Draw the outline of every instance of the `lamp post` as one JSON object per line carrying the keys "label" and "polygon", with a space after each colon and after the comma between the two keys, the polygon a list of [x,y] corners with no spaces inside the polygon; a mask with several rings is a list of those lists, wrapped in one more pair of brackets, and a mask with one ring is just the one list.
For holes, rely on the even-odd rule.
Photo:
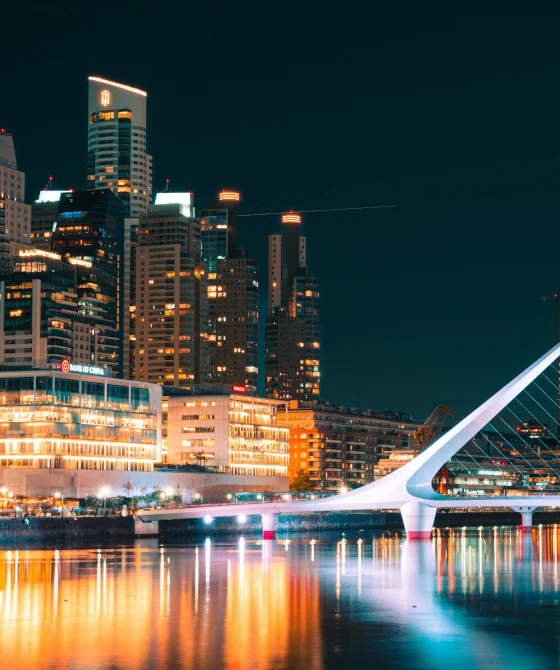
{"label": "lamp post", "polygon": [[99,497],[103,500],[103,506],[106,513],[107,506],[106,508],[106,505],[107,498],[108,496],[110,491],[108,487],[105,486],[100,489],[99,493]]}
{"label": "lamp post", "polygon": [[61,499],[61,515],[63,518],[64,514],[64,501],[63,492],[61,491],[56,491],[54,495],[56,499]]}

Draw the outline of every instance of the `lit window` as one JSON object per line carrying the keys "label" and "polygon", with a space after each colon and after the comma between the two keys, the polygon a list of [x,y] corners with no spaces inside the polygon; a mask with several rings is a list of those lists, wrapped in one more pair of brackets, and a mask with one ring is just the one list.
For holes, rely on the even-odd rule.
{"label": "lit window", "polygon": [[118,114],[118,118],[124,118],[131,119],[132,117],[132,113],[129,111],[119,111]]}

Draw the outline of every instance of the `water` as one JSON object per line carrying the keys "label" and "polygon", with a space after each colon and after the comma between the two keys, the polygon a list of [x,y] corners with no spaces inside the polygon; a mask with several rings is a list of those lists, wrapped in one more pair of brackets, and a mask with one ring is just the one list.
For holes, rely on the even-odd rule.
{"label": "water", "polygon": [[289,536],[290,542],[262,543],[253,537],[204,540],[159,546],[157,540],[143,540],[129,546],[46,549],[22,548],[0,551],[0,648],[5,669],[115,669],[191,668],[196,670],[245,669],[405,668],[409,670],[478,668],[531,669],[559,668],[560,574],[558,555],[559,530],[554,527],[537,529],[530,538],[513,529],[451,531],[428,543],[406,543],[401,535],[373,539],[371,533],[349,534],[344,542],[340,535]]}

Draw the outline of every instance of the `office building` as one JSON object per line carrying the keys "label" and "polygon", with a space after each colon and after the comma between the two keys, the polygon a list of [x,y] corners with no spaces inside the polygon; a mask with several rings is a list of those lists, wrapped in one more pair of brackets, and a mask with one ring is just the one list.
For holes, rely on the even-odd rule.
{"label": "office building", "polygon": [[250,256],[246,249],[238,247],[238,208],[241,195],[237,192],[224,190],[219,193],[217,201],[212,207],[200,211],[202,246],[202,256],[208,266],[208,341],[209,363],[208,377],[211,382],[231,384],[258,385],[258,307],[259,275],[258,261]]}
{"label": "office building", "polygon": [[[206,382],[208,361],[206,330],[208,320],[206,264],[201,259],[200,222],[191,217],[192,208],[183,202],[170,202],[149,206],[147,217],[140,220],[135,265],[135,293],[132,308],[134,315],[134,379],[156,383],[177,386]],[[184,200],[181,194],[175,194],[177,200]]]}
{"label": "office building", "polygon": [[280,424],[281,415],[286,412],[285,403],[263,398],[252,397],[246,394],[247,389],[242,386],[234,386],[231,392],[224,395],[170,396],[168,400],[168,424],[167,428],[168,450],[168,462],[178,464],[200,462],[231,474],[248,475],[286,476],[288,472],[289,448],[289,428]]}
{"label": "office building", "polygon": [[152,177],[152,158],[147,152],[146,113],[146,92],[121,83],[111,81],[91,75],[88,79],[89,88],[88,103],[88,156],[87,177],[89,189],[110,189],[124,202],[127,216],[135,218],[145,216],[151,199]]}
{"label": "office building", "polygon": [[90,326],[90,363],[111,367],[116,377],[123,377],[123,345],[124,319],[125,291],[130,281],[125,275],[124,221],[125,207],[119,198],[109,189],[93,191],[83,191],[61,194],[52,239],[52,250],[61,257],[63,261],[75,267],[77,272],[78,316],[80,321]]}
{"label": "office building", "polygon": [[[51,369],[8,371],[0,367],[0,468],[26,468],[56,470],[109,470],[150,472],[161,454],[161,388],[154,385],[108,378],[105,369],[71,363],[66,360]],[[96,374],[83,373],[84,368]]]}
{"label": "office building", "polygon": [[317,490],[338,491],[343,487],[351,488],[373,482],[379,458],[385,458],[392,450],[413,449],[413,431],[418,425],[409,415],[393,412],[379,412],[343,407],[320,401],[300,401],[294,400],[289,403],[287,414],[283,418],[290,431],[290,480],[300,471],[309,475],[312,487]]}
{"label": "office building", "polygon": [[29,240],[31,216],[31,206],[25,203],[25,173],[18,169],[14,144],[12,135],[0,128],[0,202],[3,202],[4,216],[4,223],[8,239],[16,242],[28,244]]}
{"label": "office building", "polygon": [[60,198],[64,194],[72,191],[65,191],[44,189],[40,193],[38,199],[34,201],[31,207],[31,223],[29,240],[29,244],[36,248],[42,249],[50,252],[52,243],[52,235]]}
{"label": "office building", "polygon": [[283,233],[269,236],[269,314],[265,324],[265,395],[272,398],[309,400],[317,399],[320,393],[320,364],[319,281],[311,272],[306,263],[306,238],[300,234],[301,217],[296,214],[286,214],[282,216]]}

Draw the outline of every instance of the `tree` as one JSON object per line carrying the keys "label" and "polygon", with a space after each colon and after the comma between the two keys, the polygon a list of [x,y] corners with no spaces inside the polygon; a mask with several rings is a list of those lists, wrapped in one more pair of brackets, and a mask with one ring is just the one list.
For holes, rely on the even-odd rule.
{"label": "tree", "polygon": [[301,492],[310,491],[312,488],[312,484],[308,473],[307,473],[300,469],[294,476],[290,484],[290,491]]}

